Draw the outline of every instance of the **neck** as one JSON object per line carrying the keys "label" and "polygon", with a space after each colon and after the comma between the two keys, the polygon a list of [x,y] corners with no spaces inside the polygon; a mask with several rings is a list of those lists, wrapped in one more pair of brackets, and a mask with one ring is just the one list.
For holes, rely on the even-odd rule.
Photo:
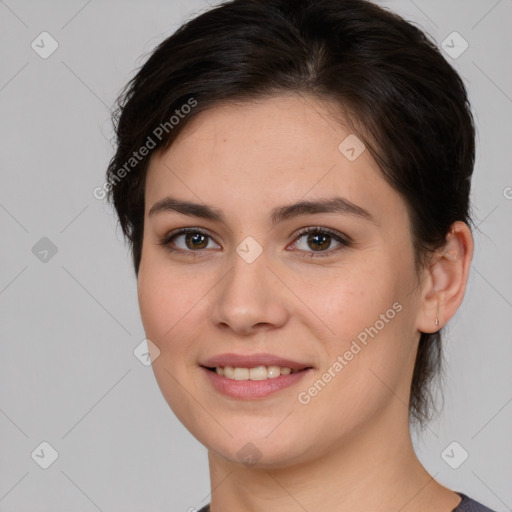
{"label": "neck", "polygon": [[378,420],[372,421],[341,439],[337,445],[316,456],[311,453],[305,456],[301,462],[285,467],[249,467],[228,460],[211,451],[209,453],[209,462],[212,493],[211,500],[211,512],[226,512],[232,510],[255,512],[264,510],[268,512],[295,512],[299,510],[330,510],[338,512],[352,512],[360,510],[378,510],[382,512],[450,512],[460,503],[460,496],[439,484],[424,468],[415,454],[410,435],[406,408],[399,400],[393,400],[389,411],[383,413]]}

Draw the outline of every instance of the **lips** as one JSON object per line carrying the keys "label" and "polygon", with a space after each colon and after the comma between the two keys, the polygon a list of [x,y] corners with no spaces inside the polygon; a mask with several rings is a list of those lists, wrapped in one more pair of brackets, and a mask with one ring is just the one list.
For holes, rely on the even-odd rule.
{"label": "lips", "polygon": [[259,366],[272,366],[287,367],[295,372],[314,367],[310,364],[296,361],[266,353],[249,355],[236,354],[232,353],[226,353],[207,359],[199,365],[209,369],[220,367],[227,367],[225,366],[244,368],[253,368]]}

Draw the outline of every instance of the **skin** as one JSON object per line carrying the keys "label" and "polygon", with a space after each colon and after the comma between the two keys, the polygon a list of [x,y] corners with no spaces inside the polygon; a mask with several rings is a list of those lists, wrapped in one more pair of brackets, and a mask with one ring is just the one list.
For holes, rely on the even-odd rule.
{"label": "skin", "polygon": [[[368,150],[351,162],[337,148],[352,131],[334,118],[334,105],[312,97],[294,94],[216,107],[193,118],[168,151],[152,156],[146,181],[143,249],[138,279],[138,298],[146,335],[160,351],[152,366],[163,396],[185,427],[208,449],[212,490],[211,511],[274,511],[321,510],[352,511],[449,512],[460,503],[460,496],[435,481],[416,458],[410,436],[407,404],[420,332],[436,332],[453,316],[462,301],[473,251],[470,229],[462,222],[454,223],[445,247],[418,276],[415,271],[409,220],[405,202],[385,180]],[[310,364],[315,370],[298,384],[262,399],[244,400],[225,397],[212,388],[199,363],[225,351],[247,354],[267,352]],[[396,302],[403,307],[306,406],[298,402],[298,393],[308,389],[350,346],[359,333],[373,324]],[[270,211],[277,206],[340,195],[370,212],[375,222],[344,213],[310,213],[270,225]],[[224,223],[168,211],[149,216],[150,207],[167,196],[206,204],[223,211]],[[299,229],[312,226],[330,228],[354,241],[348,248],[328,237],[320,255],[306,235],[297,240]],[[210,233],[199,250],[183,235],[174,240],[174,247],[185,252],[175,254],[158,243],[170,232],[185,227],[199,228]],[[261,245],[262,254],[250,264],[237,254],[236,247],[249,235]],[[248,442],[257,447],[256,464],[243,464],[236,453]]]}

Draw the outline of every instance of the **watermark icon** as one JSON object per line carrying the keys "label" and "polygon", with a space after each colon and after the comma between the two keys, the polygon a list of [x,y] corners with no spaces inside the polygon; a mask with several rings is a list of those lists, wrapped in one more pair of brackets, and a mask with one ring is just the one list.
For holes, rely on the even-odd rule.
{"label": "watermark icon", "polygon": [[338,149],[350,162],[354,161],[364,152],[366,148],[363,142],[354,134],[350,134],[339,144]]}
{"label": "watermark icon", "polygon": [[55,256],[58,250],[57,246],[47,237],[43,237],[32,247],[31,251],[42,263],[46,263]]}
{"label": "watermark icon", "polygon": [[43,31],[32,41],[31,46],[34,51],[43,59],[49,58],[57,49],[59,45],[57,41],[47,32]]}
{"label": "watermark icon", "polygon": [[31,453],[31,458],[43,469],[47,469],[56,461],[58,457],[58,453],[52,445],[46,441],[42,441]]}
{"label": "watermark icon", "polygon": [[237,246],[236,250],[237,254],[249,264],[255,261],[259,256],[263,250],[261,246],[252,236],[248,236]]}
{"label": "watermark icon", "polygon": [[248,467],[250,467],[254,465],[261,459],[262,455],[261,451],[251,442],[247,442],[237,453],[237,457],[242,463]]}
{"label": "watermark icon", "polygon": [[464,39],[460,33],[454,31],[445,38],[441,44],[441,46],[443,49],[451,58],[456,59],[462,55],[466,51],[469,46],[468,42]]}
{"label": "watermark icon", "polygon": [[143,145],[133,152],[130,158],[125,162],[123,166],[117,169],[113,175],[104,184],[93,189],[93,195],[96,199],[101,200],[105,198],[108,192],[138,165],[145,157],[149,155],[151,150],[155,148],[159,142],[163,141],[164,133],[167,134],[177,126],[180,122],[198,103],[192,96],[189,100],[178,109],[175,110],[175,114],[170,117],[168,121],[164,122],[157,126],[147,138]]}
{"label": "watermark icon", "polygon": [[352,340],[350,348],[345,351],[343,355],[338,355],[336,360],[322,375],[319,379],[305,391],[301,391],[297,397],[299,402],[303,405],[309,404],[312,398],[318,395],[319,392],[323,390],[332,379],[338,375],[349,363],[368,343],[368,337],[374,338],[403,308],[402,304],[396,302],[384,313],[380,314],[379,319],[371,326],[366,328],[357,335],[356,339]]}
{"label": "watermark icon", "polygon": [[441,457],[452,469],[456,469],[462,465],[467,459],[469,455],[467,451],[457,441],[453,441],[441,452]]}
{"label": "watermark icon", "polygon": [[503,194],[506,199],[511,200],[512,198],[512,186],[507,186],[509,187],[505,187],[503,191]]}
{"label": "watermark icon", "polygon": [[160,350],[150,339],[145,339],[134,349],[133,353],[137,360],[145,366],[147,367],[152,365],[152,364],[160,355]]}

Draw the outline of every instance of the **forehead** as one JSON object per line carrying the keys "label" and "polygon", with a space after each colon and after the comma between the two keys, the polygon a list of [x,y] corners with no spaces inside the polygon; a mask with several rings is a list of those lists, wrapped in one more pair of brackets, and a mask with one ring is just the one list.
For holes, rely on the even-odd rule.
{"label": "forehead", "polygon": [[200,113],[190,121],[167,151],[154,154],[149,164],[146,187],[146,212],[152,203],[172,191],[173,195],[227,207],[232,204],[240,208],[241,203],[259,202],[260,208],[280,204],[341,193],[353,202],[377,206],[398,195],[388,184],[370,153],[342,119],[334,104],[310,96],[286,95],[252,101],[223,104]]}

